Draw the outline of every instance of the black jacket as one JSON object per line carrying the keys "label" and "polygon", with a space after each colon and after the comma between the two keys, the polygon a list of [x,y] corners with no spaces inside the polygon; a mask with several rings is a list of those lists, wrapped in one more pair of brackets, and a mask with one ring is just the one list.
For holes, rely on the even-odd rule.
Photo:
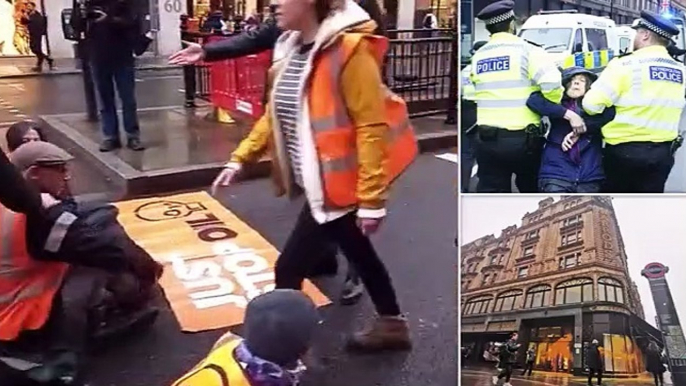
{"label": "black jacket", "polygon": [[511,364],[515,363],[516,358],[516,354],[519,349],[521,345],[513,340],[509,340],[503,344],[500,348],[499,353],[499,358],[501,365]]}
{"label": "black jacket", "polygon": [[588,368],[595,371],[603,369],[603,362],[598,345],[591,344],[587,349],[587,357],[586,359]]}
{"label": "black jacket", "polygon": [[227,59],[231,59],[260,53],[274,48],[277,41],[282,32],[277,25],[275,19],[271,18],[259,25],[256,29],[244,32],[230,38],[211,43],[204,46],[206,61],[215,61]]}

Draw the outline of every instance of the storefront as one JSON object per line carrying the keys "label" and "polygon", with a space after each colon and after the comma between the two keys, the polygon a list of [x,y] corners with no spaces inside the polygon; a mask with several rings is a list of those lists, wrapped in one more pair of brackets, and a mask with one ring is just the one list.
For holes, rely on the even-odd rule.
{"label": "storefront", "polygon": [[[0,56],[10,57],[29,56],[33,55],[29,48],[29,39],[27,27],[22,23],[22,19],[25,14],[29,0],[0,0]],[[35,0],[36,9],[43,14],[47,14],[44,6],[45,0]],[[44,43],[44,50],[49,50],[49,46]]]}

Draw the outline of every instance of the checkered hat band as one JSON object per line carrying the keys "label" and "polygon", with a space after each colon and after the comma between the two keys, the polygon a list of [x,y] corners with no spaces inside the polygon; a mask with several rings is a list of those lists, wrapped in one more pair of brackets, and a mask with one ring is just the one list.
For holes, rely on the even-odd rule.
{"label": "checkered hat band", "polygon": [[495,24],[506,21],[510,19],[515,17],[515,14],[513,10],[511,10],[506,13],[499,15],[489,19],[485,20],[485,24],[490,25]]}
{"label": "checkered hat band", "polygon": [[651,31],[662,37],[669,38],[673,37],[671,36],[673,35],[669,33],[663,29],[656,25],[645,20],[641,21],[642,26]]}

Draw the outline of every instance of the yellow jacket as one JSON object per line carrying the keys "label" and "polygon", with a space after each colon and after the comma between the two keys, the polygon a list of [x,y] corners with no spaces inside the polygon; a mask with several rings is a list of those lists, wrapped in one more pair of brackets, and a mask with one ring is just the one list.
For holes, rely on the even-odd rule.
{"label": "yellow jacket", "polygon": [[[360,208],[375,210],[383,209],[387,198],[389,182],[384,171],[385,153],[384,145],[388,127],[384,102],[385,94],[385,87],[369,87],[375,84],[383,84],[377,60],[370,54],[365,42],[362,42],[345,66],[341,75],[340,89],[351,119],[355,123],[358,138],[357,142],[358,174],[357,195]],[[277,196],[288,193],[290,197],[297,192],[292,184],[285,184],[289,179],[282,176],[278,165],[280,161],[274,151],[273,128],[274,123],[271,119],[272,100],[270,100],[265,110],[265,114],[255,123],[253,129],[232,154],[231,161],[243,164],[255,162],[268,153],[272,161],[272,174],[277,190]],[[372,33],[377,25],[372,21],[367,21],[340,32]],[[276,61],[270,70],[269,79],[269,87],[278,68],[286,63]]]}

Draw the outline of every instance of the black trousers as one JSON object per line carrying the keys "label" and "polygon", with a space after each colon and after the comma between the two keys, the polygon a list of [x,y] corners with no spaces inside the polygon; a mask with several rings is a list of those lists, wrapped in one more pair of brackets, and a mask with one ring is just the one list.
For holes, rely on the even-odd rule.
{"label": "black trousers", "polygon": [[504,364],[501,371],[497,377],[499,379],[505,379],[505,382],[509,382],[511,378],[513,371],[513,365],[511,364]]}
{"label": "black trousers", "polygon": [[528,375],[532,375],[533,370],[534,362],[526,362],[525,365],[522,375],[526,375],[528,372]]}
{"label": "black trousers", "polygon": [[319,263],[316,258],[322,255],[312,248],[321,248],[323,240],[328,240],[338,245],[357,272],[366,288],[378,314],[386,316],[396,316],[400,314],[400,310],[390,276],[385,266],[377,254],[369,238],[363,235],[356,223],[356,217],[354,211],[333,221],[323,224],[318,224],[312,216],[309,205],[305,204],[288,239],[284,248],[276,263],[275,272],[276,288],[287,288],[300,290],[304,279],[313,266]]}
{"label": "black trousers", "polygon": [[663,386],[664,384],[664,374],[661,372],[652,372],[654,378],[655,384],[655,386]]}
{"label": "black trousers", "polygon": [[594,375],[598,376],[597,377],[597,385],[601,385],[602,381],[602,370],[598,369],[597,370],[589,369],[588,380],[588,386],[592,385],[592,380]]}
{"label": "black trousers", "polygon": [[476,137],[476,158],[478,166],[478,175],[477,193],[512,193],[511,184],[512,175],[516,175],[515,184],[521,193],[537,193],[538,175],[540,167],[542,146],[542,139],[535,139],[535,144],[528,139],[528,134],[523,131],[508,131],[504,129],[497,130],[496,138],[490,138],[490,135],[485,135],[480,127]]}
{"label": "black trousers", "polygon": [[603,160],[606,176],[606,192],[611,193],[663,193],[665,184],[674,163],[674,158],[671,151],[672,142],[655,143],[647,142],[636,142],[616,145],[607,145],[604,150]]}
{"label": "black trousers", "polygon": [[44,61],[46,60],[51,61],[51,58],[43,52],[43,45],[42,36],[30,36],[29,41],[29,47],[32,52],[36,56],[37,60],[36,67],[42,67]]}

